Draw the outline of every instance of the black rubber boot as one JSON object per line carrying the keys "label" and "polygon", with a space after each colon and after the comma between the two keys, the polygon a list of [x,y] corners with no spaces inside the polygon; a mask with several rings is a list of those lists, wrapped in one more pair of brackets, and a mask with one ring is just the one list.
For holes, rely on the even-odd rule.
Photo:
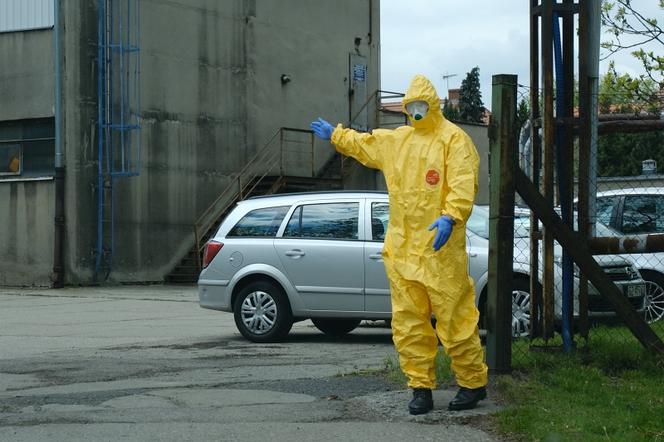
{"label": "black rubber boot", "polygon": [[415,388],[413,391],[413,398],[410,402],[408,406],[409,411],[411,415],[418,415],[427,413],[433,409],[433,405],[432,392],[430,389],[422,388]]}
{"label": "black rubber boot", "polygon": [[481,387],[474,389],[472,389],[461,387],[453,400],[448,404],[448,410],[453,411],[467,410],[475,408],[480,400],[485,399],[487,396],[485,387]]}

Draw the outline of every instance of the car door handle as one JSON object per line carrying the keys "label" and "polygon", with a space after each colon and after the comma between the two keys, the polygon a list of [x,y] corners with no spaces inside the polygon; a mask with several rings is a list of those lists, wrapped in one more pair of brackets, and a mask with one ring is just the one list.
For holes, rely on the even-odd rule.
{"label": "car door handle", "polygon": [[285,252],[285,255],[291,257],[301,257],[305,255],[305,252],[302,251],[298,249],[293,249],[295,250],[292,250]]}
{"label": "car door handle", "polygon": [[473,258],[478,256],[478,254],[473,252],[471,252],[470,251],[469,256]]}
{"label": "car door handle", "polygon": [[376,253],[378,254],[373,254],[369,255],[369,258],[373,260],[377,260],[382,259],[382,253]]}

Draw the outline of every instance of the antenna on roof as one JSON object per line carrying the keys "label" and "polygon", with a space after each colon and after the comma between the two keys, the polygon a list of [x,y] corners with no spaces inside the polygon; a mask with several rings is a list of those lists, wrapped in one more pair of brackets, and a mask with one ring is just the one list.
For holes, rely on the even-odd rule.
{"label": "antenna on roof", "polygon": [[448,74],[446,71],[446,73],[442,75],[443,80],[445,80],[447,89],[446,91],[446,95],[449,99],[449,78],[457,76],[457,74]]}

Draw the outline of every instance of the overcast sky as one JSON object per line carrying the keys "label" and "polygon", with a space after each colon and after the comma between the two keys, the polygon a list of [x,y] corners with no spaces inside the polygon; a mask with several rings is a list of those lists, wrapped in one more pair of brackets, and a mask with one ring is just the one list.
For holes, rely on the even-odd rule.
{"label": "overcast sky", "polygon": [[[434,83],[441,98],[446,96],[447,80],[450,88],[458,88],[468,72],[475,66],[479,67],[483,101],[486,107],[491,107],[491,77],[495,74],[517,74],[520,84],[529,85],[529,0],[381,0],[381,50],[382,90],[405,92],[412,76],[418,73],[424,74]],[[614,58],[618,72],[634,75],[642,72],[637,60],[626,53]],[[632,4],[647,15],[664,21],[662,10],[657,7],[657,0],[633,0]],[[600,64],[600,74],[607,72],[607,61]],[[444,81],[443,75],[457,74]],[[658,53],[664,52],[660,46]]]}

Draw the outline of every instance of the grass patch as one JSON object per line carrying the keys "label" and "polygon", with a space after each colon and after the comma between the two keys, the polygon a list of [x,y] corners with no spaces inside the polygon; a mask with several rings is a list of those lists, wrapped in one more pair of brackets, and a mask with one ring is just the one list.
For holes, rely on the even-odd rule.
{"label": "grass patch", "polygon": [[648,352],[622,327],[610,327],[603,326],[591,329],[591,339],[587,346],[572,354],[559,354],[527,352],[528,342],[516,342],[513,348],[513,375],[495,378],[495,387],[508,404],[504,410],[496,414],[495,421],[500,432],[522,440],[591,441],[664,441],[664,361]]}
{"label": "grass patch", "polygon": [[[491,421],[497,432],[511,440],[538,441],[664,441],[664,359],[647,352],[625,327],[597,326],[592,329],[588,344],[581,341],[578,350],[571,354],[531,351],[529,340],[516,340],[513,345],[513,374],[492,377],[492,390],[505,408],[493,416]],[[441,350],[436,357],[436,373],[439,386],[448,386],[454,379],[449,359]],[[385,358],[384,376],[394,384],[406,389],[407,381],[396,359],[389,357]],[[664,339],[664,320],[652,327],[658,335]],[[559,336],[545,343],[549,347],[561,346],[562,342]]]}
{"label": "grass patch", "polygon": [[[439,386],[446,386],[455,378],[450,366],[450,358],[440,349],[435,358],[435,373],[438,385]],[[405,388],[407,387],[407,378],[401,370],[398,360],[388,355],[385,360],[385,375],[388,381],[398,386]]]}

